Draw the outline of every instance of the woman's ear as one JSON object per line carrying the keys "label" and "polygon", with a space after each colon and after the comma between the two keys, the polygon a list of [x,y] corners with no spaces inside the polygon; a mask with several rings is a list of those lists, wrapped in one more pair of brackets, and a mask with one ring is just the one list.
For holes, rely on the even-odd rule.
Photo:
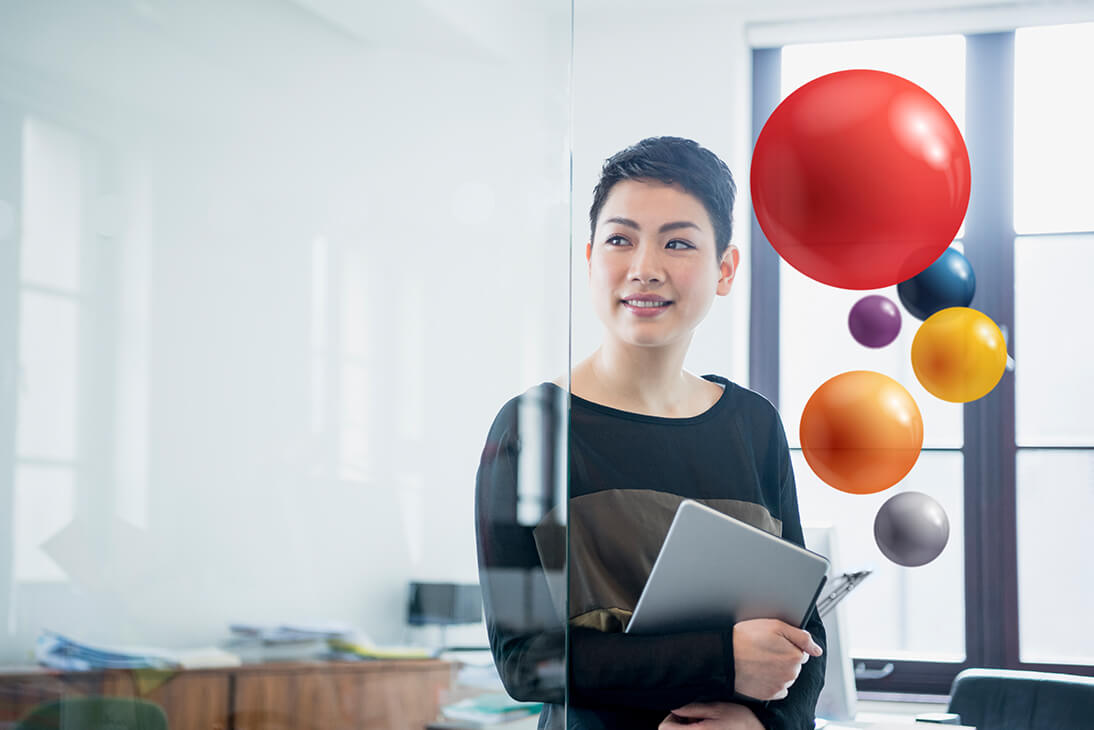
{"label": "woman's ear", "polygon": [[730,292],[739,264],[739,251],[737,247],[731,244],[727,248],[722,257],[720,264],[720,277],[718,281],[717,294],[721,296],[725,296]]}
{"label": "woman's ear", "polygon": [[591,264],[592,242],[587,242],[585,249],[585,257],[587,262]]}

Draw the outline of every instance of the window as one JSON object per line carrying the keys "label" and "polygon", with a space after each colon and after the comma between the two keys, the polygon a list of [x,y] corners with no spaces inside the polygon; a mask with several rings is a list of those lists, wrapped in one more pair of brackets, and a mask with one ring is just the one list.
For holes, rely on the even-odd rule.
{"label": "window", "polygon": [[372,478],[367,415],[370,403],[368,329],[366,318],[368,285],[364,254],[360,249],[347,245],[336,245],[320,234],[311,241],[311,263],[312,303],[311,312],[312,434],[316,449],[309,468],[313,476],[361,482]]}
{"label": "window", "polygon": [[[1019,29],[1015,34],[1014,213],[1014,246],[1015,370],[1018,623],[1019,658],[1021,662],[1067,665],[1094,665],[1094,638],[1084,631],[1067,637],[1065,627],[1080,622],[1094,610],[1094,564],[1086,558],[1094,548],[1084,517],[1094,513],[1094,426],[1089,415],[1094,404],[1094,388],[1088,376],[1094,347],[1079,329],[1091,311],[1086,273],[1094,266],[1094,215],[1090,203],[1094,189],[1089,172],[1094,162],[1094,142],[1088,133],[1094,121],[1094,101],[1086,91],[1094,63],[1094,23]],[[1078,69],[1076,77],[1063,70]]]}
{"label": "window", "polygon": [[1094,61],[1094,23],[1019,29],[1015,34],[1014,197],[1014,228],[1019,234],[1094,231],[1094,208],[1090,204],[1090,171],[1094,165],[1094,140],[1089,133],[1094,120],[1094,99],[1089,92]]}
{"label": "window", "polygon": [[86,278],[82,270],[83,202],[84,161],[79,140],[65,129],[28,117],[23,124],[23,228],[20,248],[18,369],[14,501],[14,577],[16,582],[64,581],[65,575],[42,549],[43,544],[72,520],[75,514],[76,483],[80,474],[79,441],[80,337],[87,306]]}
{"label": "window", "polygon": [[[926,658],[957,663],[965,659],[963,504],[963,416],[961,406],[940,401],[923,389],[913,373],[909,353],[918,322],[905,312],[898,340],[874,351],[856,344],[846,326],[848,311],[860,297],[878,293],[899,304],[895,286],[873,291],[843,290],[817,283],[780,261],[780,407],[794,455],[803,518],[835,525],[847,570],[867,568],[874,572],[846,606],[853,655],[864,658]],[[896,379],[912,394],[924,419],[924,451],[912,472],[893,489],[870,496],[847,495],[831,488],[814,475],[801,455],[797,431],[803,407],[819,384],[839,373],[860,369],[875,370]],[[868,68],[897,74],[921,86],[939,100],[963,130],[965,118],[965,40],[962,35],[890,40],[800,45],[782,49],[780,99],[817,76],[846,68]],[[872,529],[874,515],[884,502],[899,491],[926,492],[942,504],[951,522],[950,542],[942,555],[930,564],[912,571],[887,561],[875,544]]]}
{"label": "window", "polygon": [[[1090,67],[1094,25],[987,34],[813,44],[754,50],[754,138],[778,101],[810,79],[844,68],[872,68],[898,74],[920,85],[943,104],[965,135],[973,162],[973,196],[959,239],[977,274],[978,290],[972,306],[988,314],[1009,334],[1016,366],[986,399],[963,406],[943,402],[926,393],[912,373],[909,352],[919,322],[905,312],[899,339],[885,348],[870,351],[856,344],[845,327],[848,309],[860,297],[876,292],[899,302],[894,286],[877,292],[839,290],[810,280],[774,256],[754,222],[752,383],[779,405],[794,457],[803,520],[836,524],[846,569],[867,567],[876,571],[847,604],[852,656],[870,665],[881,659],[895,667],[889,676],[858,680],[859,689],[946,694],[955,673],[968,666],[994,666],[1094,673],[1094,641],[1071,641],[1058,627],[1074,625],[1094,610],[1094,567],[1079,558],[1092,549],[1079,521],[1094,505],[1094,435],[1087,415],[1094,404],[1094,392],[1084,374],[1094,351],[1075,329],[1085,311],[1081,276],[1094,261],[1094,222],[1086,204],[1094,191],[1083,171],[1094,165],[1094,145],[1083,132],[1094,120],[1094,108],[1065,69]],[[891,490],[868,496],[845,495],[820,482],[801,456],[796,428],[808,396],[827,378],[850,369],[875,369],[901,382],[917,401],[924,419],[924,450],[912,472]],[[872,520],[881,504],[898,491],[923,491],[941,502],[950,519],[950,542],[941,556],[926,566],[908,570],[886,560],[874,544]],[[778,381],[763,375],[777,362]]]}

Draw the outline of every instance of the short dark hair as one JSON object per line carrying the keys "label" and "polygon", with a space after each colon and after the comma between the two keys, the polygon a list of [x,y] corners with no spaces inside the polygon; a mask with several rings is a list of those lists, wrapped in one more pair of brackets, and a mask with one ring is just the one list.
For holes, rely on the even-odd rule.
{"label": "short dark hair", "polygon": [[667,136],[646,138],[613,155],[604,162],[599,181],[594,189],[592,206],[590,210],[590,237],[595,237],[596,222],[609,192],[615,184],[623,180],[656,180],[666,184],[677,184],[702,202],[713,224],[716,244],[716,256],[719,261],[732,239],[732,210],[736,194],[736,186],[728,166],[712,152],[689,139]]}

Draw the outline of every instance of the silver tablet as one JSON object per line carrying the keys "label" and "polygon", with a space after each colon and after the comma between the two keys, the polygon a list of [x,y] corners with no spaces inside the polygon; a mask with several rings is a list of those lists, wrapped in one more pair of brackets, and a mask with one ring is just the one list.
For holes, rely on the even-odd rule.
{"label": "silver tablet", "polygon": [[825,558],[753,526],[694,501],[686,500],[680,504],[627,628],[627,633],[646,634],[729,629],[735,622],[758,618],[775,618],[794,626],[803,627],[825,580],[829,565]]}

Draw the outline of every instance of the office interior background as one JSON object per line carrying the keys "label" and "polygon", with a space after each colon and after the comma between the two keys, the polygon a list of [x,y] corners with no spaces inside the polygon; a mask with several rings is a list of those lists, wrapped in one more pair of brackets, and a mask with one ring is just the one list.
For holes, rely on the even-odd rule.
{"label": "office interior background", "polygon": [[[473,506],[475,472],[491,420],[506,400],[561,373],[595,347],[600,329],[586,297],[583,249],[592,190],[602,159],[646,135],[690,136],[725,158],[739,183],[735,239],[744,263],[731,296],[717,303],[693,344],[687,367],[755,387],[778,403],[793,448],[802,407],[817,384],[846,369],[876,369],[903,382],[924,412],[926,447],[911,475],[886,494],[852,498],[821,484],[795,452],[803,522],[835,525],[842,568],[876,571],[844,604],[847,654],[865,667],[861,688],[907,695],[942,694],[959,666],[990,665],[1094,673],[1094,637],[1083,627],[1094,606],[1089,519],[1094,513],[1094,410],[1086,271],[1094,262],[1094,139],[1094,2],[1022,2],[611,0],[341,2],[336,0],[205,2],[50,0],[0,3],[0,643],[0,664],[33,665],[35,640],[47,629],[99,644],[183,648],[221,643],[231,623],[344,622],[381,644],[430,643],[436,637],[406,625],[409,582],[477,583]],[[1000,170],[999,198],[974,197],[959,241],[977,272],[976,306],[1007,328],[1014,369],[982,404],[943,404],[918,387],[907,355],[916,322],[906,315],[898,342],[876,353],[857,346],[846,331],[846,310],[862,294],[827,288],[762,255],[750,214],[748,171],[758,105],[771,104],[822,72],[853,67],[888,69],[922,85],[948,109],[971,145],[974,187],[983,169]],[[934,563],[910,570],[887,562],[873,543],[872,517],[885,498],[905,489],[932,494],[950,515],[950,545]],[[481,646],[486,631],[478,624],[449,629],[446,642]]]}

